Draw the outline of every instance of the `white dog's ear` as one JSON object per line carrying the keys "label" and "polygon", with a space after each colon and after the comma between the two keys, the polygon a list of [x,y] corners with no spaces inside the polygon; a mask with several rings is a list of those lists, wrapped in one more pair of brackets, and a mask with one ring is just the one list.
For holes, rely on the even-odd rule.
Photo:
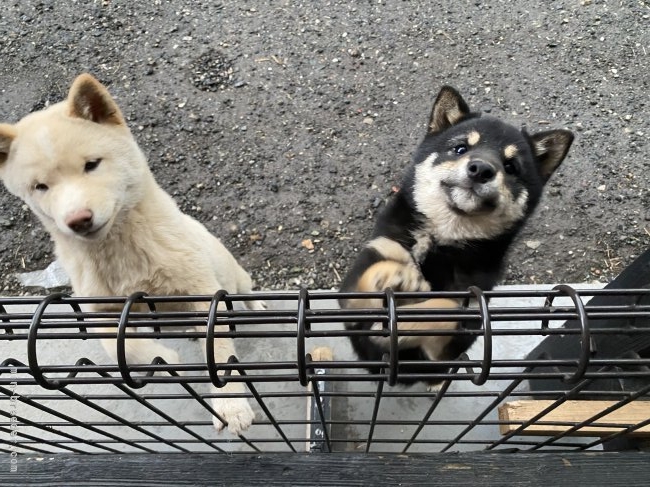
{"label": "white dog's ear", "polygon": [[74,81],[71,87],[68,95],[69,115],[73,117],[82,118],[97,123],[103,124],[126,125],[125,121],[117,105],[105,87],[90,74],[85,73],[78,76]]}
{"label": "white dog's ear", "polygon": [[16,136],[16,132],[15,128],[11,125],[7,124],[0,124],[0,172],[2,167],[6,161],[12,144]]}

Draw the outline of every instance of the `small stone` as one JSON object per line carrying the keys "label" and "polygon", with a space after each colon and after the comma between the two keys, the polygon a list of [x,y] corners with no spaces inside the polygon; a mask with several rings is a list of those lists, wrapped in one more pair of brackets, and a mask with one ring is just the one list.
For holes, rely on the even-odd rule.
{"label": "small stone", "polygon": [[533,250],[535,250],[541,246],[541,241],[535,240],[529,240],[524,242],[527,247]]}

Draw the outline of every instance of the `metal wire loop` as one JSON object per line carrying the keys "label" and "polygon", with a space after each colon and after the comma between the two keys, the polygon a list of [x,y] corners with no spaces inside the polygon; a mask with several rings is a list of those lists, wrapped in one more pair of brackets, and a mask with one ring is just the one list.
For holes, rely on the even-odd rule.
{"label": "metal wire loop", "polygon": [[[224,290],[219,290],[214,294],[210,304],[206,329],[206,363],[211,381],[215,387],[220,388],[224,387],[228,383],[219,376],[214,355],[215,327],[217,319],[218,306],[222,302],[224,302],[228,311],[233,311],[233,306],[231,300],[227,299],[228,293]],[[226,375],[229,375],[229,371],[226,371]]]}
{"label": "metal wire loop", "polygon": [[[570,375],[565,375],[562,380],[570,384],[575,383],[582,379],[589,365],[590,356],[594,355],[595,349],[595,344],[590,333],[588,316],[585,310],[584,305],[577,291],[570,286],[561,284],[554,287],[552,291],[558,291],[570,297],[576,309],[581,330],[580,340],[581,350],[577,368],[574,374]],[[555,297],[554,294],[546,299],[547,306],[550,306]]]}
{"label": "metal wire loop", "polygon": [[[0,304],[0,316],[1,316],[0,320],[5,323],[11,323],[10,319],[7,315],[7,313],[4,306]],[[3,328],[6,335],[12,335],[14,334],[12,326],[6,325]]]}
{"label": "metal wire loop", "polygon": [[483,385],[488,379],[492,363],[492,334],[491,323],[487,299],[481,289],[475,286],[472,286],[467,289],[477,298],[481,319],[484,339],[483,348],[483,358],[481,364],[481,372],[472,379],[472,382],[476,385]]}
{"label": "metal wire loop", "polygon": [[42,323],[41,321],[47,307],[54,302],[60,301],[71,296],[66,293],[55,293],[45,297],[34,312],[31,323],[29,328],[27,344],[28,360],[30,371],[36,382],[42,387],[49,390],[59,389],[62,385],[58,379],[49,379],[44,376],[38,363],[37,350],[37,340],[38,330]]}
{"label": "metal wire loop", "polygon": [[141,388],[146,384],[140,379],[135,379],[131,376],[126,357],[126,332],[130,311],[133,305],[148,295],[143,292],[137,292],[127,297],[125,302],[120,317],[118,325],[116,345],[118,367],[125,384],[132,388]]}

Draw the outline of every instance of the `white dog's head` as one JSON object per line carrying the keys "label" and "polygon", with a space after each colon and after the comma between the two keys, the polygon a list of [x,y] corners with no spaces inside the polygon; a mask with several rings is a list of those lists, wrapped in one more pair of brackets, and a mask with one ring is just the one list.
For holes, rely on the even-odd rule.
{"label": "white dog's head", "polygon": [[118,107],[104,86],[89,74],[81,74],[72,84],[67,100],[40,111],[28,115],[14,125],[0,123],[0,176],[8,190],[26,202],[51,233],[88,241],[104,238],[122,214],[137,205],[143,194],[143,177],[148,170],[146,160],[132,136]]}

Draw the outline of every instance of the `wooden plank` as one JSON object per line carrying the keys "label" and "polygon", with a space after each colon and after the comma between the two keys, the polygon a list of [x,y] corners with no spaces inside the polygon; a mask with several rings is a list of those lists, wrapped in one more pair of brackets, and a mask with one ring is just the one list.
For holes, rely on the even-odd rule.
{"label": "wooden plank", "polygon": [[[573,426],[590,418],[616,404],[616,401],[603,401],[573,400],[563,403],[527,427],[518,434],[527,435],[552,436],[566,431]],[[650,401],[634,401],[600,418],[596,421],[569,434],[575,436],[604,437],[650,419]],[[507,434],[513,431],[523,423],[529,421],[555,402],[550,400],[521,400],[505,403],[499,407],[499,419],[503,421],[512,422],[517,424],[500,424],[500,434]],[[631,432],[629,436],[644,437],[650,437],[650,424]],[[547,424],[552,422],[569,424]]]}
{"label": "wooden plank", "polygon": [[143,487],[194,486],[226,486],[230,487],[277,486],[315,487],[320,486],[421,486],[425,485],[501,487],[572,485],[605,485],[609,487],[624,487],[647,485],[650,478],[650,453],[637,452],[533,453],[487,453],[475,452],[456,454],[400,455],[392,454],[242,454],[229,455],[209,453],[203,454],[130,454],[74,455],[54,454],[43,456],[19,455],[17,473],[9,473],[8,465],[0,465],[6,471],[0,477],[0,483],[17,487],[36,485],[52,487],[84,486],[88,487],[129,485]]}

